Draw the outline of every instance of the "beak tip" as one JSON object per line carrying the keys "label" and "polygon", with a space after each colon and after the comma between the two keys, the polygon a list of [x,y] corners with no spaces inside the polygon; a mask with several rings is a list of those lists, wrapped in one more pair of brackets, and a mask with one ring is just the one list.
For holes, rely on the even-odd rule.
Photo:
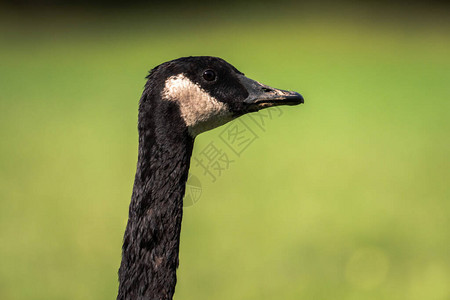
{"label": "beak tip", "polygon": [[299,102],[299,104],[304,104],[304,99],[302,95],[296,92]]}
{"label": "beak tip", "polygon": [[293,105],[304,104],[304,99],[302,95],[296,92],[293,91],[288,93],[290,93],[290,97],[289,95],[288,99],[289,97],[292,102],[293,100]]}

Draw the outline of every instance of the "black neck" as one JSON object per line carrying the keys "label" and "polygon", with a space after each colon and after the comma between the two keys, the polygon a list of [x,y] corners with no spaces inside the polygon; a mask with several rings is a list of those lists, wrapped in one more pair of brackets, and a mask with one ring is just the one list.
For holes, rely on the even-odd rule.
{"label": "black neck", "polygon": [[122,260],[119,272],[119,287],[118,300],[133,299],[149,299],[168,300],[173,298],[176,282],[176,270],[178,266],[178,257],[184,192],[194,140],[182,126],[175,127],[179,122],[166,121],[159,125],[155,117],[146,115],[145,111],[141,111],[139,118],[139,154],[132,198],[129,209],[129,218],[124,237]]}

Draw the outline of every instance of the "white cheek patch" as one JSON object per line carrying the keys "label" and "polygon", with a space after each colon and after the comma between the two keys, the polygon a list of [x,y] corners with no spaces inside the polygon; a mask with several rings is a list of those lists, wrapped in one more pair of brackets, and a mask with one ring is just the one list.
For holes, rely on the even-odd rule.
{"label": "white cheek patch", "polygon": [[219,101],[210,95],[198,85],[190,80],[182,74],[177,74],[179,75],[169,77],[165,83],[165,87],[162,93],[163,100],[164,99],[177,102],[179,105],[182,117],[191,134],[194,136],[202,132],[222,125],[231,120],[231,114],[226,104]]}

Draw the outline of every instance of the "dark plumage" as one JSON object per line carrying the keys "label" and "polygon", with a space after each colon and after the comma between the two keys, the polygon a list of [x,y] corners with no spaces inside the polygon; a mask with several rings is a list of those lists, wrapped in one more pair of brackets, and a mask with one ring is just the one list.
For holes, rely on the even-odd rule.
{"label": "dark plumage", "polygon": [[119,272],[120,287],[117,299],[172,299],[175,290],[183,203],[182,203],[195,136],[202,132],[219,126],[241,115],[274,105],[303,103],[303,99],[298,93],[279,90],[258,83],[247,78],[235,68],[220,58],[210,57],[185,57],[161,64],[151,71],[140,100],[138,125],[139,137],[139,146],[137,168],[131,202],[129,209],[129,218],[124,237],[122,260]]}

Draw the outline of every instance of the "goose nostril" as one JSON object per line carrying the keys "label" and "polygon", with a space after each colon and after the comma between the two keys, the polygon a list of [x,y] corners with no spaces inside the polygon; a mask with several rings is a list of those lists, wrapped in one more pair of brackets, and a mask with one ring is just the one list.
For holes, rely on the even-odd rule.
{"label": "goose nostril", "polygon": [[262,88],[263,92],[268,93],[269,92],[273,92],[273,90],[269,88]]}

